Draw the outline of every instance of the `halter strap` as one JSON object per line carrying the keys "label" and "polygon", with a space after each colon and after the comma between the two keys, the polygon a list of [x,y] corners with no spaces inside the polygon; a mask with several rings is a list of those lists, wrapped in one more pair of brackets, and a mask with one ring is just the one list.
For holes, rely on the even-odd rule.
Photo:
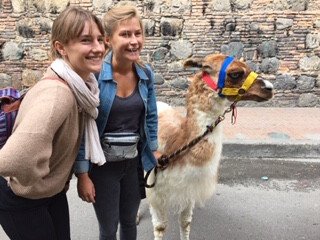
{"label": "halter strap", "polygon": [[258,76],[258,74],[254,72],[250,72],[246,79],[240,88],[224,88],[221,90],[221,94],[223,95],[232,96],[238,95],[242,96],[251,86],[255,80]]}
{"label": "halter strap", "polygon": [[229,56],[227,57],[226,57],[222,65],[221,69],[219,73],[218,86],[219,89],[223,89],[225,85],[225,81],[226,77],[227,69],[229,66],[234,60],[234,58]]}
{"label": "halter strap", "polygon": [[242,98],[240,97],[247,92],[247,91],[252,85],[258,76],[258,74],[254,72],[250,72],[240,88],[225,88],[225,83],[227,72],[227,70],[230,65],[234,60],[234,58],[229,56],[224,60],[219,75],[218,83],[212,79],[209,73],[205,72],[202,73],[202,78],[205,83],[212,89],[215,91],[219,90],[219,93],[218,93],[220,97],[229,96],[238,96],[238,98]]}
{"label": "halter strap", "polygon": [[202,77],[202,78],[209,87],[216,91],[217,91],[218,87],[217,83],[211,78],[210,74],[206,73],[208,72],[203,72]]}

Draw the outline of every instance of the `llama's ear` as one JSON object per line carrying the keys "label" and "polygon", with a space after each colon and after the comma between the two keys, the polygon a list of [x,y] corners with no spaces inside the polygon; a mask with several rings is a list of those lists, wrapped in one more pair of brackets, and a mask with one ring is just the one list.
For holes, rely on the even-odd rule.
{"label": "llama's ear", "polygon": [[183,67],[184,65],[184,69],[193,70],[198,70],[202,68],[202,62],[194,59],[188,59],[184,62]]}
{"label": "llama's ear", "polygon": [[239,61],[244,62],[244,57],[241,57],[239,60]]}
{"label": "llama's ear", "polygon": [[208,73],[208,74],[212,73],[213,70],[212,70],[211,66],[207,65],[203,65],[205,66],[202,66],[202,71]]}

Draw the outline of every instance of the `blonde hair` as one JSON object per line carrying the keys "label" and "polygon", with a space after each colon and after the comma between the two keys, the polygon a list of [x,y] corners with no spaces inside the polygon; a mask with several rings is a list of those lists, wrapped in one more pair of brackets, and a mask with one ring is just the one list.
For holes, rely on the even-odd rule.
{"label": "blonde hair", "polygon": [[78,7],[72,6],[68,7],[60,13],[58,17],[54,20],[52,28],[51,37],[51,58],[54,59],[62,57],[59,52],[55,49],[54,45],[57,40],[63,44],[67,44],[71,40],[75,39],[80,36],[85,26],[86,22],[90,22],[91,24],[95,23],[103,37],[104,35],[104,29],[102,24],[99,18],[89,11]]}
{"label": "blonde hair", "polygon": [[[141,17],[137,9],[131,2],[127,1],[122,1],[113,7],[104,15],[103,20],[103,25],[105,32],[106,36],[107,36],[111,37],[121,22],[134,18],[136,18],[139,22],[140,26],[142,30],[142,34],[143,38],[145,37],[145,33],[144,28]],[[111,51],[107,48],[107,52]]]}

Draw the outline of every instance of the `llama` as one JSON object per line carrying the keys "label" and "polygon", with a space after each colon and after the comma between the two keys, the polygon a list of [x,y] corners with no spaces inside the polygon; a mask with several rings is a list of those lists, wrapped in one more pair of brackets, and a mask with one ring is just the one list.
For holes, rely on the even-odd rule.
{"label": "llama", "polygon": [[[219,54],[208,55],[202,62],[197,62],[191,59],[185,62],[185,67],[196,67],[202,69],[192,77],[188,90],[186,100],[186,108],[187,112],[185,116],[175,109],[169,106],[159,108],[159,150],[167,156],[184,146],[207,130],[207,126],[215,122],[225,111],[229,103],[245,100],[250,100],[259,102],[270,100],[273,96],[273,87],[270,82],[259,79],[244,62]],[[170,209],[174,209],[179,212],[180,240],[189,240],[191,220],[195,204],[203,205],[207,199],[213,196],[218,178],[218,170],[222,148],[222,123],[213,127],[212,132],[207,135],[195,145],[170,159],[165,169],[158,169],[157,174],[151,173],[147,184],[151,184],[155,180],[155,186],[147,189],[147,197],[151,213],[155,240],[162,240],[168,223],[167,215]]]}

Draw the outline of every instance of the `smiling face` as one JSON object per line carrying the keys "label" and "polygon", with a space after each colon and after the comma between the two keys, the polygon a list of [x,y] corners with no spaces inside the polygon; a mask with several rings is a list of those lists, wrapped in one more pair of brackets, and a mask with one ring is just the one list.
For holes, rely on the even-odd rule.
{"label": "smiling face", "polygon": [[111,36],[106,36],[106,42],[108,46],[112,49],[113,53],[113,57],[116,62],[120,64],[132,64],[133,62],[137,62],[140,58],[140,53],[143,47],[144,43],[143,29],[139,22],[138,18],[135,17],[122,21],[117,26]]}
{"label": "smiling face", "polygon": [[74,39],[68,41],[65,45],[58,41],[53,44],[62,57],[77,74],[85,80],[87,80],[91,72],[99,72],[101,68],[102,62],[103,57],[105,52],[104,37],[100,31],[96,23],[88,21],[87,20],[80,35]]}

